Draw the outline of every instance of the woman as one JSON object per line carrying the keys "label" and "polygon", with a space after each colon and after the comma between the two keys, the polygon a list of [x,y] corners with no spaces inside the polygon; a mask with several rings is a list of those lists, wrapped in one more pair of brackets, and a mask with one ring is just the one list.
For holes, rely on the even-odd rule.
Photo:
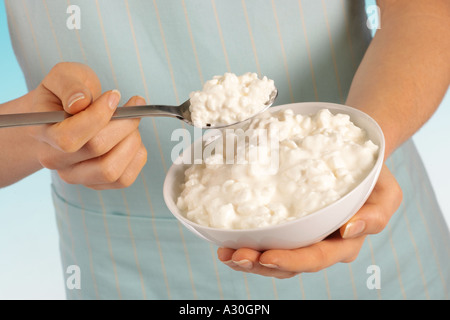
{"label": "woman", "polygon": [[[9,153],[1,153],[3,185],[8,185],[43,167],[53,170],[52,187],[64,266],[78,265],[82,276],[80,289],[67,289],[68,298],[230,299],[367,298],[447,298],[449,280],[448,259],[449,237],[419,158],[410,138],[437,108],[449,85],[449,4],[444,0],[426,1],[377,1],[381,14],[381,27],[371,41],[362,1],[218,1],[154,1],[73,1],[67,2],[5,1],[13,43],[31,93],[1,106],[2,113],[63,109],[75,115],[57,125],[11,129],[0,132],[0,146]],[[162,183],[170,161],[170,132],[183,125],[175,119],[109,120],[117,105],[162,104],[179,104],[211,77],[227,71],[240,74],[251,70],[275,80],[279,93],[278,104],[302,101],[333,101],[361,109],[378,121],[386,137],[386,162],[374,191],[362,209],[338,232],[321,242],[306,248],[260,252],[244,249],[215,248],[180,227],[167,210],[162,198]],[[368,281],[378,271],[382,283]]]}

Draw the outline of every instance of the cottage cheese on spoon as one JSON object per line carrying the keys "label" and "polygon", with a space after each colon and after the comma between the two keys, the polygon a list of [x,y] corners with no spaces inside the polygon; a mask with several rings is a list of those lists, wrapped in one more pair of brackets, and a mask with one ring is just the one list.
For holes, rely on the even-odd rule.
{"label": "cottage cheese on spoon", "polygon": [[256,73],[249,73],[238,76],[232,73],[226,73],[222,76],[216,76],[205,83],[201,91],[195,91],[190,94],[190,109],[192,122],[197,127],[210,127],[233,124],[247,119],[253,116],[259,112],[264,108],[264,104],[269,100],[271,94],[275,89],[274,81],[269,79],[265,76],[260,80]]}

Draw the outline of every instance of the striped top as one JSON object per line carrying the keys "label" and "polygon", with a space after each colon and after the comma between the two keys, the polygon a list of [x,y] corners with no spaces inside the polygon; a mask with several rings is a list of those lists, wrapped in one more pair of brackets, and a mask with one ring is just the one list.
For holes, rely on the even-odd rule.
{"label": "striped top", "polygon": [[[237,74],[252,71],[275,80],[279,93],[277,104],[305,101],[344,102],[353,76],[370,41],[370,31],[367,27],[363,1],[327,0],[163,0],[144,1],[134,0],[63,0],[5,0],[9,25],[14,48],[30,89],[35,88],[54,65],[62,61],[77,61],[89,65],[97,74],[104,90],[117,88],[121,91],[124,103],[130,96],[138,94],[146,98],[147,103],[177,105],[187,99],[190,92],[199,89],[206,80],[229,71]],[[120,190],[96,191],[62,182],[56,173],[52,175],[52,187],[64,270],[71,265],[78,265],[82,274],[80,290],[67,288],[67,298],[74,299],[301,299],[355,298],[359,299],[448,298],[450,276],[448,231],[413,143],[409,141],[387,160],[387,164],[396,176],[404,191],[404,202],[381,234],[368,237],[356,261],[349,264],[338,264],[319,272],[281,280],[236,272],[223,265],[217,260],[215,247],[192,234],[178,223],[167,210],[162,195],[162,187],[166,172],[171,164],[171,150],[178,141],[172,141],[171,134],[177,127],[192,130],[176,119],[162,118],[146,118],[141,121],[140,131],[148,151],[148,162],[133,186]],[[372,266],[378,267],[381,272],[381,288],[373,289],[368,283]]]}

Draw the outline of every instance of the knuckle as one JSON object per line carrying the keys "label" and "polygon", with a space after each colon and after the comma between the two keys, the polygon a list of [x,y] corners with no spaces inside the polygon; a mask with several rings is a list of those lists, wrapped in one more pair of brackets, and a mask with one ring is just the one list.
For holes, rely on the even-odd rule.
{"label": "knuckle", "polygon": [[125,170],[125,172],[121,175],[118,178],[114,183],[114,188],[126,188],[132,185],[136,179],[137,177],[137,175],[133,172],[129,172],[129,170]]}
{"label": "knuckle", "polygon": [[400,185],[398,182],[395,184],[395,188],[394,193],[397,200],[397,208],[398,208],[403,200],[403,190],[402,190]]}
{"label": "knuckle", "polygon": [[50,72],[53,73],[58,73],[62,70],[66,70],[65,69],[67,66],[68,62],[59,62],[53,66]]}
{"label": "knuckle", "polygon": [[[141,145],[142,141],[139,130],[138,131],[137,127],[134,127],[130,134],[129,135],[130,140],[131,140],[135,147],[136,150]],[[133,120],[135,119],[130,119]]]}
{"label": "knuckle", "polygon": [[355,261],[358,256],[358,253],[354,253],[345,258],[342,262],[345,263],[351,263]]}
{"label": "knuckle", "polygon": [[100,135],[97,135],[94,137],[85,144],[84,147],[89,155],[95,157],[101,156],[109,151],[108,149],[108,145],[104,138]]}
{"label": "knuckle", "polygon": [[374,212],[373,227],[373,228],[376,234],[380,232],[385,228],[389,221],[391,215],[380,207],[377,207]]}
{"label": "knuckle", "polygon": [[73,153],[79,150],[80,148],[79,143],[76,138],[76,137],[67,133],[61,133],[57,135],[54,139],[56,147],[65,153]]}
{"label": "knuckle", "polygon": [[126,188],[132,185],[136,180],[138,176],[140,171],[145,164],[147,159],[147,152],[145,148],[141,148],[138,152],[135,158],[136,164],[135,168],[130,168],[123,173],[116,182],[118,183],[120,188]]}
{"label": "knuckle", "polygon": [[307,271],[311,273],[316,273],[322,270],[322,269],[324,269],[319,266],[315,266],[313,267],[312,267]]}
{"label": "knuckle", "polygon": [[104,185],[85,185],[85,187],[86,187],[93,190],[98,191],[105,190],[105,189]]}
{"label": "knuckle", "polygon": [[273,277],[277,278],[278,279],[288,279],[296,276],[300,273],[292,272],[284,272],[282,273],[273,275]]}
{"label": "knuckle", "polygon": [[327,251],[322,248],[320,245],[315,252],[312,258],[312,262],[313,260],[314,262],[310,267],[308,271],[313,273],[321,271],[323,268],[324,262],[329,260],[328,259],[328,255]]}
{"label": "knuckle", "polygon": [[[91,117],[94,118],[96,123],[102,127],[103,127],[108,123],[109,123],[112,113],[106,112],[105,113],[105,108],[92,108],[90,109],[91,115]],[[104,104],[106,107],[106,102]]]}
{"label": "knuckle", "polygon": [[39,152],[38,157],[37,155],[39,163],[45,168],[52,170],[58,169],[58,162],[55,158],[50,152],[42,151],[43,152]]}
{"label": "knuckle", "polygon": [[76,182],[77,181],[73,180],[73,177],[68,170],[58,170],[57,172],[59,176],[65,183],[72,184],[76,184]]}
{"label": "knuckle", "polygon": [[[355,261],[358,257],[361,250],[363,244],[365,240],[365,237],[362,238],[364,239],[355,239],[353,244],[350,250],[348,250],[346,255],[341,261],[341,262],[346,263],[350,263]],[[351,241],[353,240],[348,240]]]}
{"label": "knuckle", "polygon": [[106,183],[113,183],[115,182],[120,178],[121,174],[120,170],[118,170],[117,166],[105,161],[101,166],[101,172],[102,180]]}
{"label": "knuckle", "polygon": [[132,185],[136,179],[136,177],[131,175],[122,175],[117,181],[117,187],[120,188],[126,188]]}
{"label": "knuckle", "polygon": [[46,79],[48,78],[52,78],[58,80],[60,80],[66,73],[67,75],[67,70],[71,70],[70,69],[73,64],[74,63],[66,62],[59,62],[53,66],[47,76]]}
{"label": "knuckle", "polygon": [[141,144],[141,146],[138,151],[137,157],[138,157],[142,165],[143,167],[147,161],[148,158],[148,154],[147,150],[143,144]]}
{"label": "knuckle", "polygon": [[57,62],[52,68],[49,73],[50,74],[54,73],[55,74],[66,74],[70,72],[72,72],[86,66],[76,62]]}

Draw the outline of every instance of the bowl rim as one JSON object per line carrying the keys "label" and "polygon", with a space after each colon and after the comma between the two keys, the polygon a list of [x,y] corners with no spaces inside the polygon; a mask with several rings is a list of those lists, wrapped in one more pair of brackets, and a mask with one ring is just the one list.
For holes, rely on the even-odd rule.
{"label": "bowl rim", "polygon": [[[172,164],[166,174],[163,186],[163,195],[166,205],[169,210],[177,219],[181,218],[181,220],[196,229],[200,228],[207,231],[226,233],[256,233],[288,227],[290,225],[316,218],[319,215],[332,206],[344,201],[349,197],[357,190],[359,186],[366,182],[373,174],[375,179],[370,188],[369,193],[365,195],[365,198],[358,210],[363,206],[371,192],[378,179],[384,161],[385,145],[385,138],[382,130],[378,123],[370,116],[366,113],[356,108],[341,104],[326,102],[299,102],[274,106],[269,108],[268,111],[277,112],[295,106],[318,105],[317,111],[324,109],[330,109],[327,106],[331,107],[335,110],[330,110],[331,113],[335,114],[342,110],[346,115],[345,110],[350,110],[362,117],[367,119],[373,124],[380,136],[380,143],[377,158],[372,168],[361,181],[348,192],[337,200],[323,207],[304,216],[296,218],[292,220],[286,221],[273,225],[243,229],[235,229],[217,228],[199,224],[189,219],[182,214],[176,205],[175,201],[169,197],[167,190],[169,189],[168,178],[170,174],[176,166],[185,165],[181,163],[177,163],[183,156],[187,150],[191,150],[194,145],[202,140],[208,133],[203,134],[202,136],[190,144],[189,148],[183,151]],[[352,212],[345,216],[340,223],[344,223],[350,219],[356,212]],[[173,212],[169,206],[168,201],[172,202],[177,211]],[[305,114],[304,115],[312,115],[312,113]],[[353,117],[349,114],[350,118]]]}

